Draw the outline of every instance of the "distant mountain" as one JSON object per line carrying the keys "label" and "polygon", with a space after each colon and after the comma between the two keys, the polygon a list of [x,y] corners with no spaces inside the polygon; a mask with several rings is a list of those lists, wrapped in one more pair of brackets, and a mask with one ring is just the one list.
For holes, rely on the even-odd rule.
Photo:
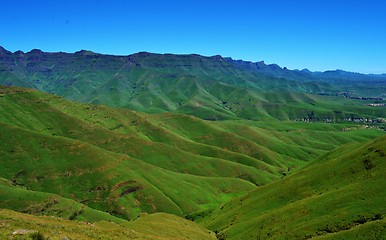
{"label": "distant mountain", "polygon": [[[8,86],[20,86],[32,88],[66,97],[67,99],[82,102],[107,105],[113,107],[123,107],[148,113],[173,112],[193,115],[205,119],[249,119],[310,120],[339,121],[356,118],[371,119],[385,116],[380,109],[364,107],[371,103],[383,103],[386,91],[386,75],[367,75],[338,71],[315,73],[305,70],[301,71],[289,70],[274,64],[267,65],[263,62],[253,63],[219,56],[205,57],[193,54],[189,55],[157,54],[142,52],[127,56],[104,55],[84,50],[73,53],[46,53],[36,49],[26,53],[19,51],[12,53],[1,47],[0,52],[0,84]],[[345,104],[344,110],[340,104]]]}
{"label": "distant mountain", "polygon": [[270,76],[278,78],[283,78],[292,80],[311,81],[318,81],[336,83],[340,83],[340,81],[347,82],[378,81],[386,81],[386,74],[364,74],[344,71],[339,69],[335,70],[331,70],[323,72],[313,72],[307,69],[300,70],[290,70],[285,67],[283,68],[275,64],[265,64],[264,61],[255,63],[253,62],[238,60],[234,60],[230,58],[225,59],[231,62],[240,68],[243,68]]}

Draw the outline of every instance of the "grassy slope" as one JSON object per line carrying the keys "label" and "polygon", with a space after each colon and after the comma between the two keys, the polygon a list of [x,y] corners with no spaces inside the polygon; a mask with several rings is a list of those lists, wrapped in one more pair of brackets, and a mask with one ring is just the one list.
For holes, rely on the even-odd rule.
{"label": "grassy slope", "polygon": [[159,213],[142,216],[135,221],[118,224],[104,221],[99,222],[92,224],[84,222],[64,220],[65,219],[42,216],[35,216],[16,212],[8,210],[0,209],[0,239],[31,239],[28,234],[24,235],[12,235],[13,232],[21,229],[33,231],[39,231],[43,236],[53,240],[66,239],[83,239],[85,240],[100,239],[112,240],[117,239],[156,239],[164,240],[171,239],[175,240],[194,239],[204,239],[202,240],[217,239],[209,231],[192,222],[186,220],[175,216],[163,213]]}
{"label": "grassy slope", "polygon": [[[213,177],[196,176],[168,171],[127,156],[110,152],[86,143],[61,137],[55,137],[42,135],[17,128],[2,125],[3,132],[1,141],[9,144],[2,144],[2,176],[13,181],[19,185],[23,185],[33,190],[50,192],[82,202],[92,207],[108,211],[131,218],[143,211],[151,212],[162,211],[180,215],[189,212],[201,210],[229,199],[233,196],[252,189],[253,185],[249,182],[237,179]],[[188,190],[190,197],[186,197]],[[128,190],[127,196],[123,193]]]}
{"label": "grassy slope", "polygon": [[90,208],[80,203],[70,199],[61,197],[57,195],[43,192],[32,191],[16,186],[11,182],[4,179],[0,179],[0,208],[10,208],[16,211],[31,214],[40,214],[59,217],[64,219],[81,220],[90,222],[105,221],[109,221],[117,223],[122,223],[126,221],[115,217],[108,214],[107,213]]}
{"label": "grassy slope", "polygon": [[[349,141],[355,134],[340,131],[345,128],[349,128],[353,125],[302,124],[273,122],[244,122],[240,121],[228,122],[210,122],[187,116],[171,114],[149,115],[117,109],[107,108],[102,106],[82,105],[69,102],[59,98],[37,92],[31,92],[30,94],[18,95],[8,95],[3,99],[2,116],[3,121],[23,127],[53,135],[59,135],[88,142],[108,150],[118,151],[136,157],[136,152],[127,148],[140,143],[148,146],[150,141],[158,153],[158,164],[164,164],[159,162],[160,154],[171,146],[190,153],[197,153],[201,155],[234,161],[251,162],[254,166],[269,167],[260,160],[265,160],[279,166],[281,158],[285,158],[286,163],[291,156],[277,156],[278,148],[270,149],[274,140],[279,145],[288,144],[287,136],[295,141],[296,136],[302,135],[301,139],[294,143],[293,148],[297,145],[310,146],[308,150],[331,150],[338,145]],[[377,135],[377,131],[358,131],[358,137],[364,135],[362,141],[369,137]],[[173,148],[173,157],[177,159],[180,152]],[[329,141],[323,141],[326,135],[330,135]],[[305,157],[296,157],[296,159],[306,160]],[[189,163],[195,158],[191,155]],[[272,139],[268,145],[266,139]],[[307,158],[318,156],[313,154]],[[298,148],[296,152],[303,152]],[[147,159],[144,155],[140,159]],[[315,147],[318,141],[320,146]],[[337,139],[333,143],[331,139]],[[125,139],[123,144],[121,138]],[[322,143],[327,144],[321,147]],[[271,167],[270,171],[275,171]],[[269,130],[265,129],[270,126]],[[123,149],[127,149],[125,153]]]}
{"label": "grassy slope", "polygon": [[379,130],[361,129],[342,132],[342,128],[358,128],[354,125],[306,124],[292,123],[239,121],[217,122],[204,121],[193,117],[173,114],[150,115],[119,109],[113,109],[101,106],[75,104],[44,93],[23,89],[2,87],[0,100],[1,152],[1,176],[19,185],[23,185],[32,190],[49,192],[81,202],[91,207],[129,218],[133,218],[142,212],[151,212],[162,211],[180,215],[207,210],[238,195],[254,188],[253,184],[264,185],[281,177],[288,167],[298,166],[340,145],[350,141],[366,141],[382,134]]}
{"label": "grassy slope", "polygon": [[381,239],[386,235],[385,220],[386,208],[384,202],[386,196],[384,191],[386,180],[384,173],[386,166],[386,135],[366,144],[355,143],[346,145],[308,164],[293,174],[277,182],[262,187],[251,192],[224,205],[202,221],[202,224],[210,229],[222,231],[230,239],[306,239],[316,237],[315,239]]}

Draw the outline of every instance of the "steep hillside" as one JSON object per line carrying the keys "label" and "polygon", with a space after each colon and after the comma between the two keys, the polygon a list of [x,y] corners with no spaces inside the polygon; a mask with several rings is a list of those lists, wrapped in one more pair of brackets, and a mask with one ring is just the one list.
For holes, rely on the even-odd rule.
{"label": "steep hillside", "polygon": [[[62,96],[70,100],[81,102],[107,105],[113,107],[123,107],[149,113],[171,112],[187,114],[210,120],[224,119],[295,120],[330,121],[350,121],[354,119],[376,119],[385,116],[384,107],[369,107],[370,103],[386,103],[381,97],[385,91],[386,79],[382,75],[373,77],[376,81],[371,81],[371,90],[367,79],[372,76],[362,75],[366,82],[366,88],[348,74],[326,74],[326,78],[303,72],[285,70],[275,65],[256,64],[224,58],[220,56],[206,57],[195,55],[153,54],[144,52],[126,56],[115,56],[98,54],[88,51],[80,51],[73,54],[65,53],[46,53],[36,49],[26,53],[21,52],[11,53],[5,50],[0,53],[0,85],[20,86],[32,88]],[[336,76],[338,80],[331,80]]]}
{"label": "steep hillside", "polygon": [[[173,172],[155,166],[128,156],[105,150],[88,143],[61,137],[43,135],[16,127],[1,125],[2,131],[1,139],[2,145],[1,150],[2,154],[1,161],[1,176],[13,182],[17,185],[33,190],[54,193],[83,203],[91,207],[112,213],[120,217],[133,218],[142,212],[156,212],[161,211],[181,215],[188,212],[202,210],[226,200],[236,195],[254,188],[254,184],[235,178],[198,176]],[[190,196],[186,198],[188,191]],[[7,196],[12,199],[13,195]]]}
{"label": "steep hillside", "polygon": [[[33,90],[11,87],[0,87],[0,125],[1,129],[0,142],[0,176],[10,181],[17,186],[22,186],[29,190],[50,193],[79,202],[91,208],[111,213],[116,216],[131,219],[135,218],[142,212],[165,212],[181,215],[193,214],[208,211],[216,206],[253,189],[279,179],[291,169],[303,165],[313,159],[343,144],[354,141],[362,142],[379,136],[384,133],[376,128],[372,129],[362,125],[283,122],[226,121],[222,122],[205,121],[194,117],[167,113],[155,115],[149,115],[132,111],[70,102],[58,97]],[[12,202],[13,195],[2,195],[6,201]],[[20,209],[11,205],[10,209]]]}
{"label": "steep hillside", "polygon": [[384,190],[386,186],[386,178],[384,173],[386,168],[386,135],[364,145],[356,143],[346,145],[306,165],[301,169],[279,181],[259,188],[222,206],[202,221],[203,225],[215,231],[219,232],[218,235],[230,239],[308,239],[312,238],[319,239],[383,239],[386,235],[385,220],[386,208],[385,204],[386,194]]}

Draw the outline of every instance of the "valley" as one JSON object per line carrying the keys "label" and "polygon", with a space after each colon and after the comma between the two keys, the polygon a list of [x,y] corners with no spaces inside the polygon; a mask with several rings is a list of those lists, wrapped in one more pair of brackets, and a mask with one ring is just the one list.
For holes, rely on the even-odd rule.
{"label": "valley", "polygon": [[[0,59],[0,238],[30,239],[34,231],[52,239],[177,239],[382,239],[386,233],[384,216],[386,209],[383,203],[385,182],[385,143],[386,116],[385,105],[386,79],[384,75],[366,75],[341,71],[317,72],[290,70],[261,62],[254,63],[217,56],[155,54],[143,52],[127,56],[114,56],[85,51],[73,53],[46,53],[39,50],[12,53],[1,47]],[[28,229],[33,232],[18,236],[12,234],[19,229]]]}

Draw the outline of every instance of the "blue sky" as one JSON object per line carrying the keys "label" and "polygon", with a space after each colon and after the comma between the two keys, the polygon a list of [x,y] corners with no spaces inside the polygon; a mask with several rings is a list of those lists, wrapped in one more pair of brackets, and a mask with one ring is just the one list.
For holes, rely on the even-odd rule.
{"label": "blue sky", "polygon": [[1,7],[0,22],[0,45],[11,51],[21,50],[26,51],[36,48],[51,52],[73,52],[84,49],[102,53],[126,55],[141,51],[161,53],[196,53],[208,56],[219,54],[223,56],[252,61],[263,61],[292,69],[328,70],[337,69],[367,73],[386,73],[386,1],[376,0],[357,1],[333,0],[295,0],[291,1],[275,0],[268,1],[252,0],[181,0],[177,1],[155,0],[75,0],[0,0]]}

